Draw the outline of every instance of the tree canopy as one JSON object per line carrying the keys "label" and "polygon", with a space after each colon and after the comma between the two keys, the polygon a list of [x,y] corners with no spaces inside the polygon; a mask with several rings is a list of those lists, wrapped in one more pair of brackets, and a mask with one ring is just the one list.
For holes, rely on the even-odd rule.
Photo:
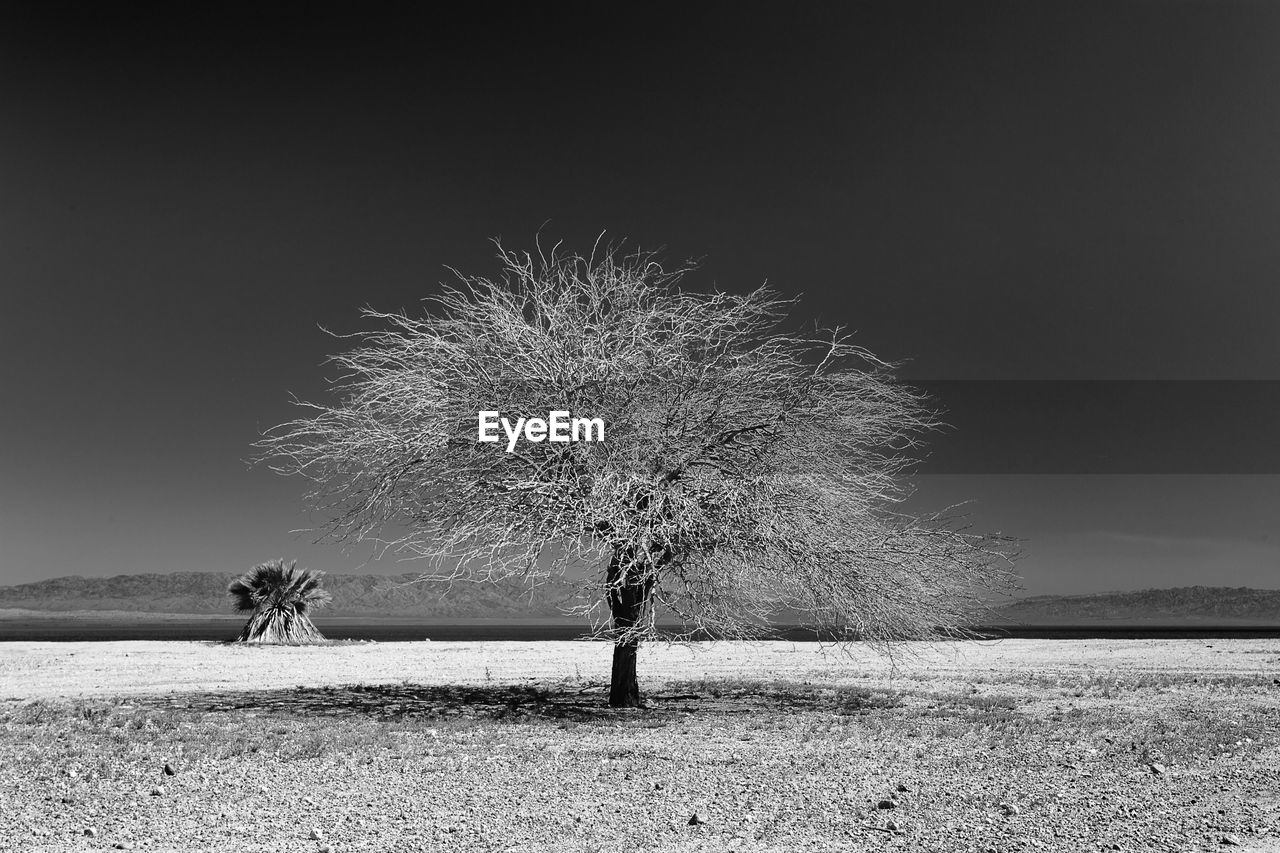
{"label": "tree canopy", "polygon": [[[355,347],[333,359],[341,369],[331,402],[307,404],[307,415],[269,432],[259,445],[275,469],[311,480],[310,500],[329,514],[328,535],[339,540],[374,539],[429,564],[430,573],[475,580],[564,576],[581,578],[597,631],[630,651],[663,621],[723,637],[756,637],[781,615],[842,636],[883,643],[955,632],[970,624],[975,608],[1014,582],[1007,541],[967,532],[941,516],[916,517],[901,511],[911,450],[940,423],[920,392],[894,379],[893,369],[838,329],[798,332],[790,316],[795,304],[766,286],[741,294],[681,288],[691,264],[668,269],[654,253],[599,248],[585,256],[554,249],[519,254],[499,247],[497,277],[461,274],[415,314],[364,309],[377,328],[355,335]],[[562,411],[605,423],[604,441],[479,442],[478,414],[493,410],[514,421]]]}

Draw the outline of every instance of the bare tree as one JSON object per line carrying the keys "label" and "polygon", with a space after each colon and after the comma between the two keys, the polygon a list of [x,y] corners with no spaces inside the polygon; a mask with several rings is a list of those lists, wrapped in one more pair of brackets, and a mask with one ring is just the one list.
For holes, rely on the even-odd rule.
{"label": "bare tree", "polygon": [[[892,368],[836,330],[801,335],[785,328],[792,302],[763,287],[745,295],[692,292],[678,287],[689,266],[666,270],[652,253],[596,249],[586,257],[554,250],[520,254],[499,248],[501,275],[493,279],[457,273],[459,281],[426,301],[422,316],[365,310],[379,330],[358,334],[356,348],[333,359],[342,369],[332,404],[309,405],[309,415],[268,432],[258,446],[276,470],[312,480],[311,500],[333,518],[326,534],[338,540],[374,539],[429,564],[433,574],[472,580],[581,578],[595,634],[614,641],[611,706],[640,705],[635,658],[640,642],[657,636],[657,621],[681,623],[685,636],[754,637],[782,615],[844,637],[882,644],[961,632],[975,609],[1014,581],[1005,541],[967,533],[942,518],[903,515],[905,452],[938,423],[919,392],[893,379]],[[562,410],[606,424],[604,441],[478,440],[478,415],[496,411],[513,422]]]}

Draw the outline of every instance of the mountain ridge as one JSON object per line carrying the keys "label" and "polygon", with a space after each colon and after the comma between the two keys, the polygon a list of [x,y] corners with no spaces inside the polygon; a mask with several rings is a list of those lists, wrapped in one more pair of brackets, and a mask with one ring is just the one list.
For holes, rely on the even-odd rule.
{"label": "mountain ridge", "polygon": [[[526,620],[573,619],[565,609],[584,602],[575,584],[554,579],[532,588],[514,582],[503,584],[419,580],[419,574],[383,575],[327,572],[322,583],[334,598],[320,615],[336,617],[415,618],[446,620]],[[996,623],[1021,625],[1160,624],[1240,624],[1280,626],[1280,589],[1193,586],[1065,595],[1036,595],[1014,600],[993,610]],[[117,611],[148,614],[235,615],[226,588],[239,572],[178,572],[172,573],[126,574],[100,578],[72,575],[23,584],[0,586],[0,609],[54,612]]]}
{"label": "mountain ridge", "polygon": [[[552,579],[532,588],[515,583],[484,584],[462,581],[421,581],[416,573],[393,575],[326,573],[321,586],[332,594],[332,601],[319,614],[337,617],[514,618],[519,617],[540,619],[566,616],[562,608],[577,604],[575,585]],[[0,586],[0,608],[48,611],[118,611],[202,615],[230,615],[235,613],[226,588],[241,572],[176,572],[172,573],[125,574],[101,578],[72,575],[18,585]]]}
{"label": "mountain ridge", "polygon": [[1151,588],[1142,590],[1102,592],[1068,595],[1042,595],[1023,597],[998,609],[1004,619],[1029,625],[1133,623],[1256,624],[1280,625],[1280,589],[1261,589],[1246,587],[1213,587],[1199,585],[1187,587]]}

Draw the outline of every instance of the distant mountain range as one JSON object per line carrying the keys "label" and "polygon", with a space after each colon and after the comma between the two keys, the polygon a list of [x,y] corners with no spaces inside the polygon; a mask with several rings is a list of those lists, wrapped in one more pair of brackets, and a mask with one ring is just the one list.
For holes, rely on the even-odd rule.
{"label": "distant mountain range", "polygon": [[[569,583],[550,581],[532,590],[515,584],[420,581],[417,574],[386,575],[329,573],[324,576],[322,586],[332,594],[332,600],[320,615],[339,617],[408,617],[430,619],[516,619],[539,620],[565,616],[562,607],[572,605],[576,588]],[[46,611],[128,611],[136,613],[235,614],[226,589],[237,573],[178,572],[169,574],[142,574],[97,578],[70,576],[11,586],[0,586],[0,608]]]}
{"label": "distant mountain range", "polygon": [[1194,586],[1186,587],[1064,596],[1034,596],[1020,599],[1000,609],[1000,615],[1011,623],[1033,626],[1161,625],[1280,626],[1280,590],[1264,589]]}
{"label": "distant mountain range", "polygon": [[[1015,601],[997,610],[996,624],[1030,626],[1177,625],[1267,626],[1280,628],[1280,590],[1198,586],[1065,596],[1032,596]],[[563,610],[576,602],[576,588],[568,582],[550,581],[532,590],[515,584],[504,585],[418,581],[418,575],[326,574],[323,583],[334,599],[323,615],[338,617],[391,617],[456,621],[502,619],[537,621],[566,618]],[[97,578],[72,576],[13,586],[0,586],[0,608],[52,612],[79,611],[123,611],[131,613],[233,615],[226,589],[236,573],[180,572],[169,574],[144,574]]]}

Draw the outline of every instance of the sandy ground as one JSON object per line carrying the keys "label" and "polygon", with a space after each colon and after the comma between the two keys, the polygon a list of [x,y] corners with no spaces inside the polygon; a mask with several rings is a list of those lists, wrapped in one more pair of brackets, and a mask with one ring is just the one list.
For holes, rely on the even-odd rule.
{"label": "sandy ground", "polygon": [[[68,643],[0,642],[0,700],[180,692],[208,692],[360,684],[506,684],[607,679],[611,659],[608,645],[589,642],[433,642],[367,643],[309,647],[250,647],[204,642],[129,641]],[[1004,640],[906,647],[892,659],[864,647],[836,649],[811,643],[771,642],[745,643],[718,642],[641,648],[641,681],[653,684],[707,678],[740,678],[868,684],[917,679],[970,680],[992,676],[1165,672],[1229,675],[1280,675],[1280,640],[1018,640]]]}
{"label": "sandy ground", "polygon": [[1226,640],[1010,640],[909,647],[893,660],[859,645],[845,650],[788,642],[651,645],[642,650],[641,684],[654,701],[646,711],[613,712],[603,706],[611,651],[607,644],[582,642],[445,642],[356,643],[311,647],[249,647],[207,642],[0,642],[0,853],[66,853],[126,849],[158,853],[442,853],[463,850],[509,853],[728,853],[815,851],[1010,853],[1278,851],[1280,821],[1280,640]]}

